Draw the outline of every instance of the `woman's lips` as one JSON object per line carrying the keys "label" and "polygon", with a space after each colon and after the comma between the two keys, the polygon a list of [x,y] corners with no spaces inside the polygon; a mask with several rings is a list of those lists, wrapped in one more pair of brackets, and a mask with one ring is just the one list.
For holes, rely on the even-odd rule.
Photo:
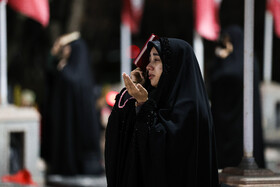
{"label": "woman's lips", "polygon": [[149,79],[151,79],[155,76],[153,74],[149,74]]}

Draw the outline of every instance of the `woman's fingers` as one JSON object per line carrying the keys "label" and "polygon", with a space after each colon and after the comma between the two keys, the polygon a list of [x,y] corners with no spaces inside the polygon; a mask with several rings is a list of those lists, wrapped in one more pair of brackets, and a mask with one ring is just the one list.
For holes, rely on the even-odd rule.
{"label": "woman's fingers", "polygon": [[143,74],[143,72],[139,67],[135,69],[131,72],[131,78],[133,82],[133,83],[137,83],[144,84],[145,80]]}
{"label": "woman's fingers", "polygon": [[134,83],[137,83],[139,78],[137,78],[141,76],[139,76],[139,72],[135,71],[132,71],[131,74],[131,78]]}
{"label": "woman's fingers", "polygon": [[123,73],[123,77],[125,85],[125,86],[127,89],[130,95],[134,97],[135,93],[137,93],[139,91],[128,75],[125,73]]}
{"label": "woman's fingers", "polygon": [[143,72],[141,69],[142,68],[137,67],[135,70],[138,72],[141,79],[144,79]]}
{"label": "woman's fingers", "polygon": [[127,76],[126,73],[124,73],[122,74],[124,82],[126,89],[129,85],[129,81]]}
{"label": "woman's fingers", "polygon": [[135,87],[132,81],[129,76],[125,73],[123,73],[123,77],[125,85],[125,86],[130,88],[134,86]]}
{"label": "woman's fingers", "polygon": [[146,89],[140,84],[137,84],[137,87],[141,93],[146,94],[144,93],[148,93]]}
{"label": "woman's fingers", "polygon": [[139,94],[137,100],[139,102],[146,102],[148,99],[148,92],[141,84],[137,84],[137,87],[139,91]]}
{"label": "woman's fingers", "polygon": [[146,89],[140,84],[137,84],[137,85],[133,83],[130,77],[125,73],[123,73],[123,77],[126,89],[127,89],[128,93],[132,96],[139,102],[145,102],[148,98],[148,93]]}

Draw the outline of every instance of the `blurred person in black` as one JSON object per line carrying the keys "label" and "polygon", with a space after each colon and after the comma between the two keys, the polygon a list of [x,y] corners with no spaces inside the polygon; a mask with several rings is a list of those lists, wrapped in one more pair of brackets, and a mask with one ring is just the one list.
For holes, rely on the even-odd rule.
{"label": "blurred person in black", "polygon": [[125,72],[123,75],[124,82],[126,87],[116,96],[116,101],[109,118],[106,131],[105,154],[105,162],[108,187],[154,187],[158,186],[163,187],[183,187],[188,186],[197,187],[206,186],[211,187],[218,186],[218,172],[216,164],[215,140],[212,125],[212,118],[205,88],[196,57],[190,45],[183,40],[171,38],[162,38],[148,43],[148,49],[149,59],[144,59],[148,65],[142,69],[137,68],[131,72],[131,79]]}
{"label": "blurred person in black", "polygon": [[[243,83],[244,39],[243,31],[238,25],[231,25],[221,31],[220,41],[215,50],[216,59],[211,68],[209,78],[210,85],[209,94],[211,101],[211,107],[216,138],[218,162],[218,167],[222,169],[226,167],[237,167],[241,162],[243,155]],[[259,71],[257,62],[255,58],[254,63],[254,112],[254,117],[253,121],[254,125],[254,132],[253,130],[254,138],[254,157],[259,167],[263,168],[265,167],[264,154],[261,112],[261,108],[259,86]]]}
{"label": "blurred person in black", "polygon": [[86,45],[78,32],[73,32],[59,37],[55,42],[51,50],[51,54],[47,70],[47,90],[45,115],[43,115],[42,140],[42,156],[45,160],[47,164],[47,174],[74,175],[94,175],[103,173],[103,168],[101,163],[100,142],[100,124],[95,107],[94,84],[91,70],[89,62],[89,57]]}

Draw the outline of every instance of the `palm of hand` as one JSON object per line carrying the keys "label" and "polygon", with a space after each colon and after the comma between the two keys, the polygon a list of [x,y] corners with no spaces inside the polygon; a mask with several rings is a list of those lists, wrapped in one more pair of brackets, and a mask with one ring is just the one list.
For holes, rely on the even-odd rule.
{"label": "palm of hand", "polygon": [[125,73],[123,73],[123,77],[126,89],[127,89],[128,93],[136,99],[138,103],[146,102],[148,98],[148,93],[146,89],[140,84],[137,84],[133,83],[132,79],[130,79],[130,77]]}

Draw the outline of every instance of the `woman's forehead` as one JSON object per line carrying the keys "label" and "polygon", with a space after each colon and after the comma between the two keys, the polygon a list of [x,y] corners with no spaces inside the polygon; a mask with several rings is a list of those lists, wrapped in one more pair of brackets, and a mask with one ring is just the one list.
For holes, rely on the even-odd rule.
{"label": "woman's forehead", "polygon": [[151,51],[150,52],[150,56],[151,54],[155,56],[159,56],[159,54],[155,47],[152,47]]}

